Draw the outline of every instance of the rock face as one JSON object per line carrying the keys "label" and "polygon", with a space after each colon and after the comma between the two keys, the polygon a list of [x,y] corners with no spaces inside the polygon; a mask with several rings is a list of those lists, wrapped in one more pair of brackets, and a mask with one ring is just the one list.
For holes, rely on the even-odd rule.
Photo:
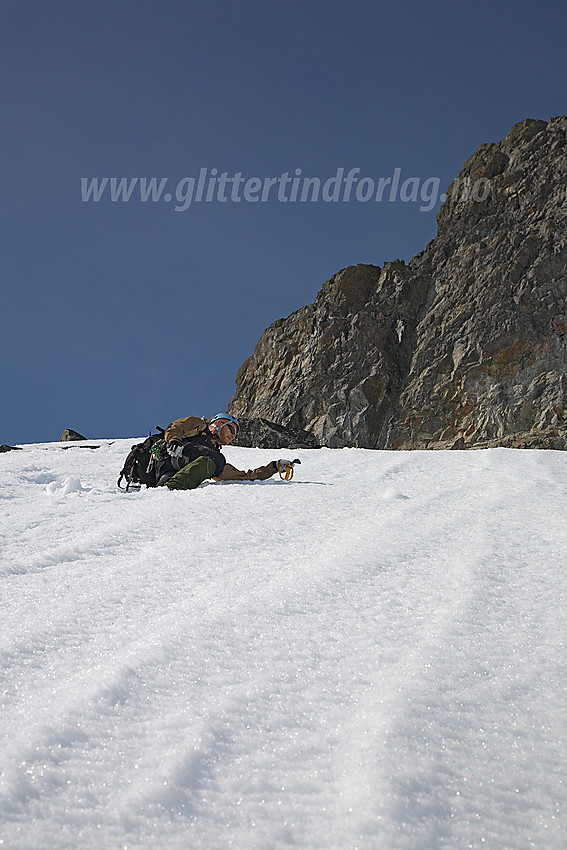
{"label": "rock face", "polygon": [[309,431],[321,445],[408,449],[470,447],[480,444],[532,444],[528,437],[553,430],[552,446],[562,447],[567,427],[567,117],[547,121],[526,120],[515,126],[502,142],[483,145],[465,164],[438,214],[438,236],[408,264],[398,260],[382,266],[357,265],[338,272],[323,286],[314,303],[271,325],[263,334],[253,355],[241,366],[229,411],[242,419],[266,419],[296,431]]}

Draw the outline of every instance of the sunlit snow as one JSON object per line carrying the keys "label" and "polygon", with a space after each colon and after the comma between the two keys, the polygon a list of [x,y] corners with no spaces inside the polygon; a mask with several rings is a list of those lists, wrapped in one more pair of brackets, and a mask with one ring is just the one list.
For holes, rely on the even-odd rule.
{"label": "sunlit snow", "polygon": [[281,850],[438,850],[563,850],[567,845],[565,774],[567,724],[565,635],[567,568],[567,452],[506,450],[394,453],[350,449],[282,452],[232,448],[225,451],[231,462],[244,469],[283,455],[302,458],[292,482],[206,483],[193,492],[158,490],[121,493],[114,484],[132,440],[103,440],[96,450],[68,444],[36,445],[1,455],[1,721],[0,843],[3,850]]}

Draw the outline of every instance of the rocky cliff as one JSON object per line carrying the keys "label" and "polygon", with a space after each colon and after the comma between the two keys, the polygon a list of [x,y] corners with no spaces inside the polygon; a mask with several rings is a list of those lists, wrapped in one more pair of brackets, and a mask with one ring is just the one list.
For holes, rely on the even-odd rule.
{"label": "rocky cliff", "polygon": [[548,435],[553,447],[564,447],[567,424],[567,147],[567,117],[545,121],[527,120],[515,126],[502,142],[484,145],[467,161],[438,213],[438,236],[408,264],[398,260],[378,266],[359,265],[339,271],[323,286],[314,303],[271,325],[263,334],[253,355],[241,366],[230,411],[241,418],[272,421],[297,433],[309,432],[321,445],[408,449],[468,447],[481,444],[537,444],[538,435]]}

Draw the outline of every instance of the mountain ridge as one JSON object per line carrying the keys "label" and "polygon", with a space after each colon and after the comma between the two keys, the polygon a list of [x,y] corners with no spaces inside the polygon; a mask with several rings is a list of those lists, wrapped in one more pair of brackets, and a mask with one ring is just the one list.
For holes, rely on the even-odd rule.
{"label": "mountain ridge", "polygon": [[481,444],[502,444],[549,432],[549,447],[564,448],[567,417],[567,221],[565,198],[567,183],[567,116],[546,121],[527,119],[515,125],[502,141],[482,145],[466,162],[451,186],[437,216],[438,234],[409,263],[396,259],[380,267],[361,263],[339,271],[325,283],[312,303],[273,323],[262,335],[252,356],[240,367],[229,411],[245,421],[262,419],[311,436],[321,446],[405,449],[474,447]]}

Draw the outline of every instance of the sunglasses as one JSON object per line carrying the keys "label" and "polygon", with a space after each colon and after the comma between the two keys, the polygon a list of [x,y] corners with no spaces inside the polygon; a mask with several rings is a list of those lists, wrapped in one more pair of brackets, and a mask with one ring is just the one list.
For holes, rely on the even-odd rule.
{"label": "sunglasses", "polygon": [[237,433],[237,429],[234,423],[228,422],[222,425],[220,430],[225,427],[228,427],[233,437],[236,437]]}

